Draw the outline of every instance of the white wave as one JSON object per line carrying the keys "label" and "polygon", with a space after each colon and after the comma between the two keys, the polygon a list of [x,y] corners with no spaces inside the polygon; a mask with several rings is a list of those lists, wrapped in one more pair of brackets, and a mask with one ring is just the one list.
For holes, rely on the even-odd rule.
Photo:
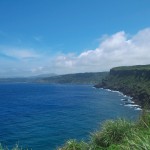
{"label": "white wave", "polygon": [[142,109],[138,107],[139,108],[135,108],[135,110],[142,110]]}
{"label": "white wave", "polygon": [[128,103],[134,104],[135,102],[129,99],[128,98]]}
{"label": "white wave", "polygon": [[[134,108],[136,110],[142,110],[139,105],[135,104],[135,103],[132,99],[134,98],[130,96],[128,96],[123,94],[122,92],[108,89],[104,89],[107,91],[111,92],[120,93],[118,94],[122,96],[125,97],[120,100],[122,101],[126,101],[124,102],[126,103],[122,104],[119,105],[123,105],[127,107]],[[102,89],[104,88],[99,88]]]}
{"label": "white wave", "polygon": [[119,91],[111,91],[113,92],[121,94],[121,92]]}
{"label": "white wave", "polygon": [[110,91],[111,91],[113,90],[107,89],[105,90]]}
{"label": "white wave", "polygon": [[141,107],[139,105],[133,104],[126,104],[123,106],[132,107]]}
{"label": "white wave", "polygon": [[121,99],[121,101],[126,101],[126,99]]}
{"label": "white wave", "polygon": [[130,96],[129,96],[128,97],[130,100],[134,98]]}
{"label": "white wave", "polygon": [[125,95],[121,92],[118,94],[121,96]]}
{"label": "white wave", "polygon": [[106,89],[106,90],[111,92],[120,93],[118,94],[122,96],[125,97],[121,99],[121,101],[125,101],[125,104],[121,104],[119,105],[123,105],[127,107],[134,108],[134,110],[142,110],[139,105],[135,104],[135,103],[132,99],[134,98],[130,96],[128,96],[119,91],[109,90],[111,89]]}

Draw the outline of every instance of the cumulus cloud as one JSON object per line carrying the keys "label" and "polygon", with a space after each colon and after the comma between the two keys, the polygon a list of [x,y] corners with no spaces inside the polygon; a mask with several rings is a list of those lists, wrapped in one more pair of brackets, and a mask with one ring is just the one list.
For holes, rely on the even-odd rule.
{"label": "cumulus cloud", "polygon": [[[18,62],[14,61],[8,64],[9,68],[11,67],[16,69],[10,69],[14,74],[22,71],[22,74],[31,75],[46,73],[53,73],[62,74],[82,72],[92,72],[107,71],[112,67],[128,65],[150,64],[150,28],[146,28],[138,32],[134,35],[130,35],[124,31],[118,32],[112,35],[106,35],[102,37],[98,46],[94,49],[86,50],[82,52],[78,55],[72,54],[61,54],[53,57],[48,54],[41,54],[41,52],[36,51],[32,49],[0,49],[0,57],[2,54],[9,57],[15,58],[19,60]],[[7,67],[6,67],[8,63],[0,58],[0,63],[3,64],[3,75],[5,68],[8,73]]]}
{"label": "cumulus cloud", "polygon": [[102,71],[106,71],[113,67],[118,66],[128,65],[149,64],[150,62],[150,54],[149,56],[150,50],[150,28],[148,28],[138,32],[138,33],[132,36],[130,36],[126,33],[123,31],[119,32],[109,36],[105,36],[96,49],[88,50],[81,53],[80,55],[76,56],[58,56],[56,59],[56,65],[65,69],[68,68],[68,71],[73,72]]}

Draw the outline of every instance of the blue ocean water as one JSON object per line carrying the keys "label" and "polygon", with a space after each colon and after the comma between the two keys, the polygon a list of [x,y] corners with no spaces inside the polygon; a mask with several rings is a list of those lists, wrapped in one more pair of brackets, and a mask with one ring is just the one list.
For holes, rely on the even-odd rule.
{"label": "blue ocean water", "polygon": [[82,139],[86,140],[89,138],[90,132],[94,131],[100,127],[100,123],[108,119],[112,119],[120,117],[125,117],[129,119],[135,119],[139,116],[139,111],[137,111],[132,108],[124,106],[121,100],[124,96],[116,92],[113,92],[101,89],[96,89],[89,85],[70,85],[48,84],[34,84],[16,83],[11,84],[0,84],[0,142],[4,145],[6,145],[10,148],[17,143],[23,147],[26,148],[26,147],[31,148],[34,150],[52,150],[61,145],[67,140],[71,138],[73,139],[75,138],[79,140]]}

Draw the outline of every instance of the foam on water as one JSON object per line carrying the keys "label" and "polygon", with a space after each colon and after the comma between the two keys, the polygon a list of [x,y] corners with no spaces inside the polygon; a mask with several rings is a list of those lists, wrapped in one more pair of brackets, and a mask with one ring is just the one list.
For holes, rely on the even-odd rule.
{"label": "foam on water", "polygon": [[134,98],[130,96],[128,96],[119,91],[109,90],[111,89],[105,89],[109,92],[120,93],[118,94],[122,96],[125,98],[121,98],[121,101],[125,103],[121,104],[122,105],[127,107],[134,108],[134,110],[142,110],[141,107],[141,106],[135,104],[135,103],[132,99]]}

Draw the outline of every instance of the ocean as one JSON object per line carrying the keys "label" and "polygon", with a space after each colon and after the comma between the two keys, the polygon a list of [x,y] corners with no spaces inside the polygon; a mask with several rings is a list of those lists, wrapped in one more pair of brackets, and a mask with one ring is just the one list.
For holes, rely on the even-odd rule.
{"label": "ocean", "polygon": [[[5,146],[7,145],[8,148],[12,148],[16,144],[18,144],[24,148],[35,150],[53,150],[62,145],[67,139],[88,140],[90,137],[90,133],[100,128],[102,123],[103,122],[108,119],[115,119],[121,117],[129,119],[134,120],[138,118],[140,112],[140,108],[135,105],[132,105],[132,101],[131,98],[124,95],[118,92],[109,90],[101,89],[96,89],[89,85],[45,84],[16,83],[4,84],[0,84],[0,143]],[[130,101],[131,103],[127,103]]]}

